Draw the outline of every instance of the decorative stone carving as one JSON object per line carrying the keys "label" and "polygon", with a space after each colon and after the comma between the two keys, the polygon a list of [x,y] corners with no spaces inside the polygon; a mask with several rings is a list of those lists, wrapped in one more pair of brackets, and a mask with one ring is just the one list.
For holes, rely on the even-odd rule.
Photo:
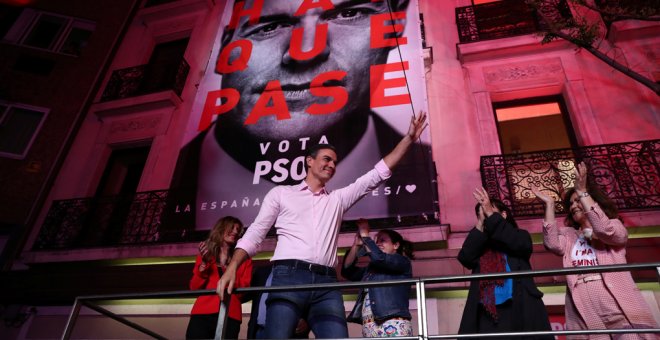
{"label": "decorative stone carving", "polygon": [[144,130],[153,129],[157,127],[161,120],[161,117],[155,117],[144,117],[128,120],[116,121],[111,124],[110,130],[110,134],[118,134],[131,132],[139,130]]}
{"label": "decorative stone carving", "polygon": [[523,63],[507,64],[488,67],[483,67],[484,77],[486,84],[492,84],[508,82],[525,81],[537,79],[550,78],[554,79],[563,77],[563,68],[560,60],[557,58],[555,59],[531,61]]}

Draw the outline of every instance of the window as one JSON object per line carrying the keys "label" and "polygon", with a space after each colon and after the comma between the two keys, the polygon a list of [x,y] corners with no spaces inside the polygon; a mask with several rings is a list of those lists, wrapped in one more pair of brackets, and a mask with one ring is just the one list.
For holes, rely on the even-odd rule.
{"label": "window", "polygon": [[136,192],[150,149],[151,144],[143,146],[114,149],[111,154],[107,163],[104,173],[97,189],[97,197],[121,195],[130,195]]}
{"label": "window", "polygon": [[0,156],[21,159],[25,157],[31,145],[44,121],[47,114],[48,110],[41,108],[32,107],[25,105],[13,104],[0,102]]}
{"label": "window", "polygon": [[71,17],[38,11],[33,9],[24,9],[14,24],[4,36],[3,41],[75,56],[79,56],[82,50],[86,45],[92,33],[95,29],[95,24],[92,22]]}
{"label": "window", "polygon": [[90,223],[84,232],[104,244],[115,244],[124,238],[131,236],[131,232],[135,232],[133,223],[138,223],[131,214],[136,215],[135,204],[140,204],[134,201],[136,192],[150,151],[150,144],[146,145],[114,149],[109,158],[104,173],[98,186],[95,198],[96,203],[91,213],[91,219],[96,223]]}
{"label": "window", "polygon": [[143,93],[150,93],[170,89],[175,85],[177,76],[189,41],[189,38],[160,43],[155,46],[145,71],[145,75],[141,89]]}
{"label": "window", "polygon": [[[517,203],[528,204],[534,202],[534,196],[530,194],[530,180],[543,181],[542,191],[557,200],[566,187],[572,186],[573,182],[570,175],[575,167],[572,153],[556,153],[557,157],[549,156],[535,157],[544,151],[558,149],[570,149],[577,145],[563,100],[560,96],[551,96],[504,102],[494,103],[494,108],[500,140],[502,154],[532,153],[519,157],[509,157],[509,162],[506,166],[508,181],[511,185],[513,197]],[[566,158],[557,156],[566,154]]]}
{"label": "window", "polygon": [[23,9],[22,7],[4,5],[0,3],[0,37],[5,35],[13,25],[16,20],[17,20]]}
{"label": "window", "polygon": [[90,36],[91,36],[93,29],[93,25],[80,22],[74,22],[71,29],[69,33],[66,37],[59,51],[60,53],[78,56],[80,55],[82,49],[86,46]]}
{"label": "window", "polygon": [[64,28],[67,23],[65,18],[57,16],[49,15],[43,15],[40,16],[23,41],[24,45],[45,49],[52,49],[58,36],[60,36]]}
{"label": "window", "polygon": [[557,96],[554,96],[495,103],[494,107],[502,151],[503,154],[507,154],[567,148],[571,148],[576,145],[574,134],[562,98]]}

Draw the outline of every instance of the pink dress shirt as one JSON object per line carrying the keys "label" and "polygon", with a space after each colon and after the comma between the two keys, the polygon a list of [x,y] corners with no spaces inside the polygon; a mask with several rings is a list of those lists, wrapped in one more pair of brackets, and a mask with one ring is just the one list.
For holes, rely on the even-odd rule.
{"label": "pink dress shirt", "polygon": [[343,215],[350,207],[385,180],[391,176],[391,171],[382,159],[374,168],[348,186],[330,192],[324,188],[317,193],[312,192],[304,181],[296,185],[286,186],[278,186],[270,190],[265,197],[260,210],[254,222],[250,225],[245,234],[238,242],[236,247],[245,250],[251,257],[255,255],[271,226],[275,225],[278,238],[277,246],[271,261],[289,259],[295,259],[317,264],[334,267],[337,262],[337,238]]}

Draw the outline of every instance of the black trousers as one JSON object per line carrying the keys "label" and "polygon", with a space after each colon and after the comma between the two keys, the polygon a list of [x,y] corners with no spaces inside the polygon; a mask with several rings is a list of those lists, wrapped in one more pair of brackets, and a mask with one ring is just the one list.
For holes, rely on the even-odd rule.
{"label": "black trousers", "polygon": [[[218,314],[192,314],[186,332],[186,339],[214,339],[218,320]],[[241,321],[235,320],[227,316],[225,335],[224,339],[237,339],[240,331]]]}

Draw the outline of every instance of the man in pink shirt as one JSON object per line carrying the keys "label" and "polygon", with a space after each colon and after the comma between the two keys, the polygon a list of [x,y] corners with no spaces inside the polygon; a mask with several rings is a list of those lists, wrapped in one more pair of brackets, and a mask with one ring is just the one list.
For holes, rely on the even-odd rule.
{"label": "man in pink shirt", "polygon": [[[412,117],[408,132],[389,154],[376,164],[373,169],[346,187],[330,192],[324,187],[336,172],[337,156],[333,146],[326,144],[320,144],[311,148],[306,158],[307,174],[305,180],[296,185],[274,187],[265,197],[258,215],[242,239],[238,241],[234,255],[218,285],[218,293],[222,299],[226,288],[230,294],[233,289],[238,266],[250,257],[255,255],[271,226],[276,226],[278,241],[272,260],[274,264],[272,286],[336,282],[337,238],[343,215],[350,207],[385,180],[391,176],[391,172],[414,142],[418,140],[426,125],[426,114],[422,112],[416,117]],[[306,319],[316,338],[348,338],[343,301],[340,290],[271,292],[267,301],[266,338],[273,339],[291,338],[297,322],[301,317]]]}

